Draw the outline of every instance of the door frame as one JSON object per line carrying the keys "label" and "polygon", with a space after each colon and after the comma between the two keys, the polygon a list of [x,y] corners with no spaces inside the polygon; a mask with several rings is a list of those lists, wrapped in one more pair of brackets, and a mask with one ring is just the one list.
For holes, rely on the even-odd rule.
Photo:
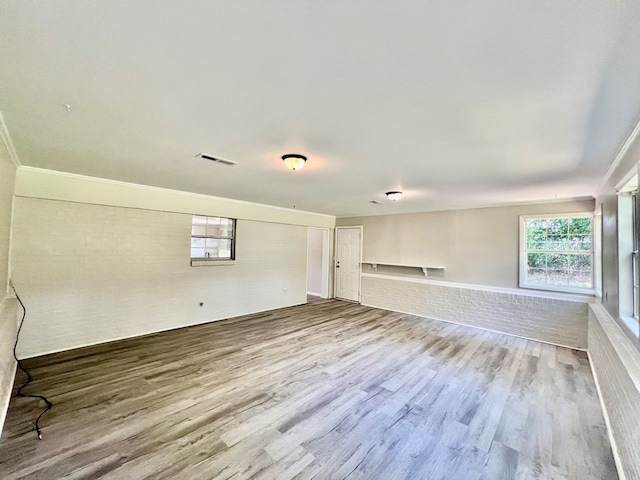
{"label": "door frame", "polygon": [[[330,254],[330,235],[329,228],[317,227],[309,227],[308,232],[311,230],[318,230],[322,232],[322,260],[321,285],[320,292],[313,292],[319,294],[321,298],[325,299],[329,298],[329,283],[331,259]],[[309,247],[309,232],[307,235],[307,252]],[[308,289],[308,271],[307,274],[307,294],[309,294]]]}
{"label": "door frame", "polygon": [[334,259],[334,288],[333,297],[346,301],[352,301],[336,296],[338,284],[337,261],[339,230],[348,229],[353,229],[355,228],[360,230],[359,260],[358,261],[358,298],[357,303],[361,303],[361,298],[362,290],[361,286],[362,280],[362,268],[363,246],[363,225],[355,225],[351,226],[337,226],[335,230]]}

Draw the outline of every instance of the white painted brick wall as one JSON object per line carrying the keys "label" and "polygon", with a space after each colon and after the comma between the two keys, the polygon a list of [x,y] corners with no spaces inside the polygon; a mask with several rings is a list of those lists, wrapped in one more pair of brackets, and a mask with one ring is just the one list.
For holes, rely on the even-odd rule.
{"label": "white painted brick wall", "polygon": [[16,367],[16,363],[13,356],[13,348],[17,332],[17,317],[19,308],[17,300],[10,298],[5,298],[0,304],[0,432],[2,430],[12,391]]}
{"label": "white painted brick wall", "polygon": [[397,280],[381,276],[362,276],[362,303],[366,305],[428,317],[496,331],[560,345],[583,349],[587,348],[587,303],[533,296],[472,289]]}
{"label": "white painted brick wall", "polygon": [[18,351],[19,357],[29,357],[51,352],[302,303],[306,302],[306,227],[241,220],[237,222],[236,261],[234,266],[191,267],[189,262],[191,215],[28,198],[16,197],[12,252],[13,281],[29,311]]}
{"label": "white painted brick wall", "polygon": [[589,307],[588,349],[592,367],[598,383],[601,397],[608,419],[610,431],[615,443],[618,467],[623,471],[626,479],[640,479],[640,451],[637,446],[640,439],[640,354],[602,306],[598,304]]}
{"label": "white painted brick wall", "polygon": [[16,319],[16,303],[15,299],[6,298],[9,257],[11,221],[12,206],[16,169],[3,142],[0,140],[0,430],[1,432],[12,388],[15,370],[15,361],[13,357],[13,344],[17,330]]}

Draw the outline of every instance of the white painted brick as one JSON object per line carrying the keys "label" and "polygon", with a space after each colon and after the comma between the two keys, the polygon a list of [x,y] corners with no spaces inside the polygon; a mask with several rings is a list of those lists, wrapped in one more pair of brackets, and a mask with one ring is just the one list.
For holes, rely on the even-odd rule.
{"label": "white painted brick", "polygon": [[637,446],[640,436],[640,353],[625,335],[601,305],[594,305],[589,308],[588,349],[592,367],[597,379],[601,397],[607,414],[610,432],[614,439],[617,455],[617,460],[627,479],[640,479],[640,451]]}
{"label": "white painted brick", "polygon": [[2,429],[12,390],[16,365],[13,355],[13,346],[17,332],[18,322],[18,318],[22,312],[16,299],[12,298],[5,298],[0,304],[0,410],[0,432]]}
{"label": "white painted brick", "polygon": [[362,304],[429,317],[506,333],[551,343],[584,349],[587,347],[587,304],[585,303],[481,290],[466,289],[432,284],[406,282],[380,276],[378,277],[366,276],[362,277]]}
{"label": "white painted brick", "polygon": [[237,259],[234,266],[190,267],[190,245],[191,215],[18,197],[15,201],[12,260],[14,282],[27,306],[28,314],[17,354],[24,357],[184,326],[302,303],[306,302],[306,227],[238,220]]}

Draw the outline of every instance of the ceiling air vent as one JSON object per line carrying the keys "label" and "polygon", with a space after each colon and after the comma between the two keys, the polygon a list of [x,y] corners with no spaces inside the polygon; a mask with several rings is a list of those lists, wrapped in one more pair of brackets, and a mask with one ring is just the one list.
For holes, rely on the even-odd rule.
{"label": "ceiling air vent", "polygon": [[195,156],[201,158],[222,164],[229,166],[239,165],[238,164],[238,162],[233,161],[217,157],[202,153],[200,153]]}

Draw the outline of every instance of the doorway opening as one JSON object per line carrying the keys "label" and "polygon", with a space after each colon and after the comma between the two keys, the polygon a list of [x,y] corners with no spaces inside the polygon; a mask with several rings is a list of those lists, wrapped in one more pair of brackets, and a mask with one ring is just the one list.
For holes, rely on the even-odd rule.
{"label": "doorway opening", "polygon": [[307,260],[307,294],[323,298],[329,298],[329,288],[330,248],[329,229],[310,227],[308,231]]}

